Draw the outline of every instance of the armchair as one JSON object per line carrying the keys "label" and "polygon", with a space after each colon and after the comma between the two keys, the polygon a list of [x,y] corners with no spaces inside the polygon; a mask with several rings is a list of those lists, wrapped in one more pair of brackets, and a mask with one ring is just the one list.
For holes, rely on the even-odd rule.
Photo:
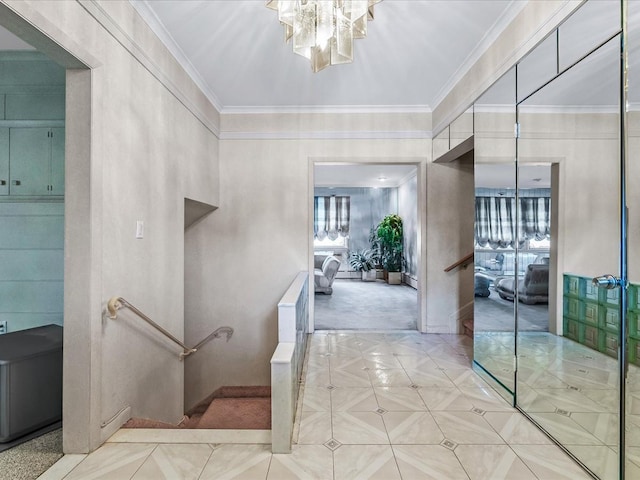
{"label": "armchair", "polygon": [[[518,280],[518,295],[519,301],[526,304],[547,303],[548,301],[549,263],[545,264],[529,264],[524,277]],[[515,290],[514,286],[515,280],[513,277],[508,278],[504,277],[496,279],[495,284],[495,288],[501,298],[513,301],[515,296]]]}
{"label": "armchair", "polygon": [[332,284],[340,266],[340,261],[334,256],[329,256],[323,261],[321,269],[314,269],[314,277],[315,293],[322,293],[330,295],[332,294]]}

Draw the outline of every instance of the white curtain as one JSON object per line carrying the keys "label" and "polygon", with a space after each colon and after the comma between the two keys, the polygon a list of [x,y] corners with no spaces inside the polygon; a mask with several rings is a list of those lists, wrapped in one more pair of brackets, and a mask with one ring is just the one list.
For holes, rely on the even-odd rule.
{"label": "white curtain", "polygon": [[341,236],[345,237],[349,234],[350,211],[350,196],[316,196],[314,199],[314,235],[320,240],[327,238],[334,240]]}
{"label": "white curtain", "polygon": [[476,197],[475,226],[475,239],[477,244],[482,247],[489,245],[492,249],[509,247],[515,248],[516,239],[520,242],[518,246],[523,247],[525,242],[532,239],[541,240],[550,237],[550,197],[525,197],[519,199],[519,221],[516,221],[516,199],[512,197]]}

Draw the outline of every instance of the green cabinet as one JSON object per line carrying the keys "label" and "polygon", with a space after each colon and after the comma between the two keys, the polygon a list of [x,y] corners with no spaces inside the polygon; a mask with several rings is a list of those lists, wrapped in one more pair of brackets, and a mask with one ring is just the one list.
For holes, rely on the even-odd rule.
{"label": "green cabinet", "polygon": [[9,195],[26,196],[64,195],[64,128],[31,127],[9,128]]}

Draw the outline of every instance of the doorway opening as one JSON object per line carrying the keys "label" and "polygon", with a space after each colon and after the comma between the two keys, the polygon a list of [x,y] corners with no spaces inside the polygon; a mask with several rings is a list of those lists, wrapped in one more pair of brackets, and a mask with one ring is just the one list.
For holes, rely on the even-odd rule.
{"label": "doorway opening", "polygon": [[[418,203],[417,166],[412,164],[377,164],[315,163],[314,167],[312,236],[315,295],[314,321],[315,329],[329,330],[416,330],[418,326]],[[381,246],[377,228],[385,218],[402,220],[402,238],[399,242],[400,252],[394,265]],[[398,270],[399,284],[394,283],[392,270]]]}
{"label": "doorway opening", "polygon": [[63,345],[65,271],[65,180],[66,72],[64,67],[29,43],[0,26],[0,101],[2,108],[0,115],[0,217],[3,227],[0,237],[0,262],[2,266],[0,277],[0,379],[4,379],[0,388],[0,463],[30,465],[33,472],[41,473],[50,465],[38,463],[46,450],[52,464],[62,455]]}

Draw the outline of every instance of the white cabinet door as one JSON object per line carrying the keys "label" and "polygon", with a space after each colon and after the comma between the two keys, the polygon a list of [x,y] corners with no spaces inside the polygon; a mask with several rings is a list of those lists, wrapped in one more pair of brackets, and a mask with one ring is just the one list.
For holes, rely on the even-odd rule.
{"label": "white cabinet door", "polygon": [[50,128],[10,128],[10,195],[48,195],[49,193],[51,139],[49,135]]}

